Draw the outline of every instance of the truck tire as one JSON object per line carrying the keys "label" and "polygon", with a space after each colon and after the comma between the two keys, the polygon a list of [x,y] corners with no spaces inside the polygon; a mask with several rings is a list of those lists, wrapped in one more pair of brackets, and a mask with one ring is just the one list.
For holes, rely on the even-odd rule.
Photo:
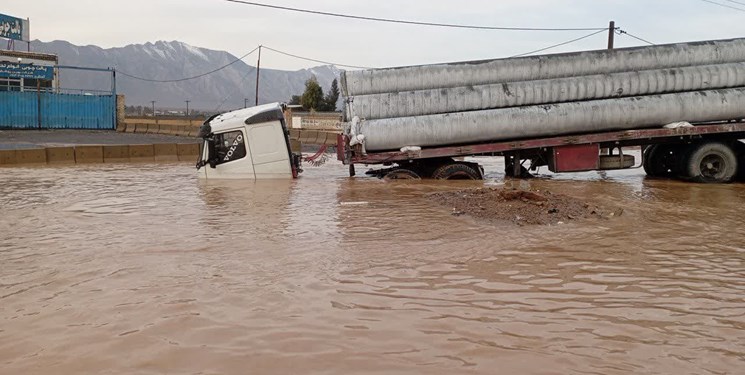
{"label": "truck tire", "polygon": [[704,183],[723,183],[730,182],[736,174],[738,169],[738,162],[737,157],[731,146],[727,144],[719,142],[707,142],[693,145],[692,145],[684,156],[683,173],[683,177],[692,181]]}
{"label": "truck tire", "polygon": [[448,163],[436,169],[432,176],[433,179],[454,180],[481,180],[483,175],[476,169],[467,164],[461,163]]}
{"label": "truck tire", "polygon": [[402,168],[396,168],[385,174],[383,178],[386,180],[418,180],[422,178],[418,174],[411,170]]}
{"label": "truck tire", "polygon": [[654,167],[652,154],[653,156],[659,145],[650,145],[645,148],[643,154],[643,168],[647,176],[654,177],[658,177],[657,171]]}
{"label": "truck tire", "polygon": [[685,146],[678,144],[659,144],[650,146],[645,152],[644,169],[648,176],[653,177],[674,177],[680,174],[681,169],[683,169],[681,155],[685,155]]}
{"label": "truck tire", "polygon": [[734,141],[734,150],[738,158],[738,171],[735,179],[739,181],[745,181],[745,143],[742,141]]}

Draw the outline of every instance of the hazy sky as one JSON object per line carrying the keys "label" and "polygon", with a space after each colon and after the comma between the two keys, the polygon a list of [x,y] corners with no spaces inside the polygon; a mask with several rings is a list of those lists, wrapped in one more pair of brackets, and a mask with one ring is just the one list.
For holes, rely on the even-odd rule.
{"label": "hazy sky", "polygon": [[[81,45],[94,44],[105,48],[162,40],[179,40],[196,46],[226,51],[239,56],[261,44],[295,54],[338,63],[375,67],[394,66],[503,57],[523,53],[586,35],[589,31],[537,32],[466,30],[390,24],[296,13],[237,4],[218,0],[3,0],[0,13],[31,19],[31,37],[42,41],[65,40]],[[745,5],[745,1],[711,0],[744,10],[729,9],[699,0],[387,0],[363,1],[322,0],[256,0],[265,3],[323,11],[376,17],[435,22],[514,27],[554,27],[558,28],[607,27],[610,19],[627,32],[656,43],[739,37],[745,37]],[[266,51],[262,55],[262,66],[281,69],[298,69],[319,65]],[[607,42],[607,34],[603,33],[549,52],[604,48]],[[616,36],[616,47],[643,44],[627,36]],[[255,65],[255,55],[245,61]]]}

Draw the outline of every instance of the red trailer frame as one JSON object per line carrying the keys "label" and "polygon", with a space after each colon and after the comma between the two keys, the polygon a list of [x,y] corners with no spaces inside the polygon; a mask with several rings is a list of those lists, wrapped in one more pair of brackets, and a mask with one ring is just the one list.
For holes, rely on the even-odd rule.
{"label": "red trailer frame", "polygon": [[[485,155],[510,157],[513,161],[515,176],[519,176],[520,161],[540,156],[552,171],[559,172],[618,169],[630,168],[624,158],[623,147],[674,143],[685,144],[707,139],[716,139],[732,142],[745,138],[745,120],[729,122],[705,123],[685,127],[641,129],[515,140],[486,143],[424,148],[420,150],[407,152],[395,151],[362,153],[360,144],[350,148],[348,136],[339,135],[337,139],[337,159],[351,166],[350,173],[355,164],[373,165],[378,164],[388,165],[393,163],[418,160]],[[618,153],[609,157],[616,157],[618,168],[601,167],[602,156],[599,149],[616,149]],[[645,162],[643,158],[639,166]]]}

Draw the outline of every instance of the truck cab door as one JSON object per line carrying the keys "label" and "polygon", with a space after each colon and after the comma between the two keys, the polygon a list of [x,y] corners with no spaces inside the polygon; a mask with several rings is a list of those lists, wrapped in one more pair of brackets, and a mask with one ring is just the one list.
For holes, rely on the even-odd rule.
{"label": "truck cab door", "polygon": [[292,177],[293,174],[291,161],[284,129],[280,121],[276,120],[274,121],[247,125],[248,141],[250,151],[255,175],[257,179],[270,178],[283,178]]}
{"label": "truck cab door", "polygon": [[250,146],[246,136],[244,127],[212,134],[210,139],[205,140],[206,151],[208,156],[208,163],[203,167],[206,179],[255,179],[256,177],[251,156]]}

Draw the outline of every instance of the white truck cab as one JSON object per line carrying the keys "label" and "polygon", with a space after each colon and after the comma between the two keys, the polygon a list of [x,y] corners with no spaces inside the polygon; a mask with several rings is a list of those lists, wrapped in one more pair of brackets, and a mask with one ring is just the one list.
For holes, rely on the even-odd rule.
{"label": "white truck cab", "polygon": [[291,152],[288,132],[283,113],[284,105],[280,103],[272,103],[216,115],[206,120],[200,129],[198,137],[202,140],[199,159],[197,163],[198,177],[206,179],[289,179],[297,177],[301,170],[301,156]]}

